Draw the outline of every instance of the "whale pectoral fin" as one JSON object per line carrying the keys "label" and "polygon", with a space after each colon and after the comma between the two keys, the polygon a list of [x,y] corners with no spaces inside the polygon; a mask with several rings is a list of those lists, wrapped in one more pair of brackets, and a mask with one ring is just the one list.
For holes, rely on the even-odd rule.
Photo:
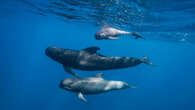
{"label": "whale pectoral fin", "polygon": [[101,77],[105,74],[101,73],[96,74],[94,77],[101,78],[103,78]]}
{"label": "whale pectoral fin", "polygon": [[93,47],[91,47],[83,49],[85,51],[92,54],[98,52],[96,51],[100,50],[100,48],[95,46]]}
{"label": "whale pectoral fin", "polygon": [[71,68],[63,65],[64,70],[74,76],[78,78],[80,77],[76,74],[76,73],[71,70]]}
{"label": "whale pectoral fin", "polygon": [[113,40],[119,39],[119,37],[115,37],[109,36],[108,39]]}
{"label": "whale pectoral fin", "polygon": [[81,92],[78,93],[78,98],[84,102],[87,103],[87,100],[86,100]]}

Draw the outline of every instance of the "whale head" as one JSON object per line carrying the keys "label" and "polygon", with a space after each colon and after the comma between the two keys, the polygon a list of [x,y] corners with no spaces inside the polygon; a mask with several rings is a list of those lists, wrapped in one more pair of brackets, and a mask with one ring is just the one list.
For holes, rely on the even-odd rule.
{"label": "whale head", "polygon": [[54,47],[49,47],[45,50],[45,54],[52,59],[64,65],[69,66],[73,63],[74,63],[73,61],[75,57],[77,54],[77,52],[72,50],[60,48]]}
{"label": "whale head", "polygon": [[48,47],[45,52],[46,54],[46,55],[55,60],[57,60],[57,57],[59,57],[59,55],[63,53],[64,50],[60,48],[54,47]]}
{"label": "whale head", "polygon": [[102,37],[98,34],[100,33],[96,33],[94,36],[96,40],[102,40]]}
{"label": "whale head", "polygon": [[101,29],[100,31],[96,32],[94,36],[96,40],[101,40],[106,39],[106,34],[104,32],[103,33]]}
{"label": "whale head", "polygon": [[64,89],[70,91],[75,91],[75,87],[71,85],[73,85],[77,80],[78,79],[72,79],[68,78],[63,80],[62,80],[59,85],[59,88]]}

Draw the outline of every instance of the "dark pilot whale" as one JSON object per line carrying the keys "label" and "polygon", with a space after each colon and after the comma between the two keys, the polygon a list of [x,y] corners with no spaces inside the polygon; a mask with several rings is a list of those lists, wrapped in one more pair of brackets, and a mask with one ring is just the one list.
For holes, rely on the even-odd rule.
{"label": "dark pilot whale", "polygon": [[101,73],[98,74],[92,77],[82,78],[68,78],[61,81],[59,87],[66,90],[77,93],[79,99],[80,99],[85,102],[87,102],[88,101],[84,98],[83,94],[98,94],[114,90],[118,90],[128,88],[135,88],[134,86],[130,86],[125,82],[120,81],[104,80],[102,77],[103,74]]}
{"label": "dark pilot whale", "polygon": [[119,37],[117,36],[124,35],[130,35],[135,36],[136,39],[140,38],[144,39],[141,35],[136,32],[130,32],[124,31],[111,27],[107,26],[103,26],[102,29],[101,29],[95,33],[95,36],[96,40],[101,40],[105,39],[108,40],[112,40],[119,39]]}
{"label": "dark pilot whale", "polygon": [[144,63],[151,65],[153,64],[148,60],[146,56],[140,59],[132,57],[119,57],[105,56],[98,53],[96,52],[101,48],[96,47],[92,47],[86,48],[82,50],[78,51],[79,50],[66,49],[54,47],[48,47],[45,52],[47,56],[48,56],[52,59],[62,64],[64,68],[64,70],[71,74],[75,76],[78,76],[70,69],[72,68],[82,70],[91,71],[104,70],[117,69],[135,66],[139,64]]}

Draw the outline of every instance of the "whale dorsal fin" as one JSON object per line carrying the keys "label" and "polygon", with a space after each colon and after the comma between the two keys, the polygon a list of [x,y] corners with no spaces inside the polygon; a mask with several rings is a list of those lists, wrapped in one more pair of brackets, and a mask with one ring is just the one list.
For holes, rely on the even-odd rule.
{"label": "whale dorsal fin", "polygon": [[103,78],[101,77],[105,74],[101,73],[99,73],[94,76],[94,77],[99,78]]}
{"label": "whale dorsal fin", "polygon": [[99,49],[100,51],[100,48],[95,46],[93,47],[91,47],[83,49],[83,51],[85,51],[92,54],[96,53]]}

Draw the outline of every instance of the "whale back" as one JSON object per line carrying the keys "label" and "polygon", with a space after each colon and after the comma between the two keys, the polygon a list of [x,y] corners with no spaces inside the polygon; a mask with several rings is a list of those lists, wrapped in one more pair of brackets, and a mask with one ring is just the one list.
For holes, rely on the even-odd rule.
{"label": "whale back", "polygon": [[84,55],[81,54],[77,59],[79,65],[75,68],[77,69],[86,70],[103,70],[116,69],[128,67],[133,66],[135,66],[143,62],[139,59],[132,57],[116,57],[108,56],[104,56],[100,54],[91,54],[87,53]]}

